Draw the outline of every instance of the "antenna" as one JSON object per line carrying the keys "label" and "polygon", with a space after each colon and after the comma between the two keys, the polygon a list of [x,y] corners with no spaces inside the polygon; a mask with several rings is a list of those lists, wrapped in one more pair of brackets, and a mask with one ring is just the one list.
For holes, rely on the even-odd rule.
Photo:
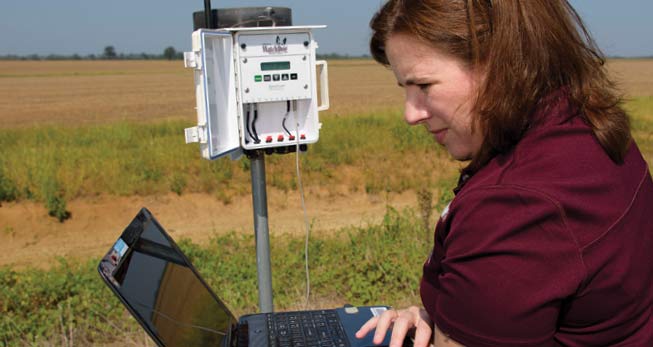
{"label": "antenna", "polygon": [[205,23],[207,28],[211,29],[215,28],[213,24],[212,19],[211,1],[209,0],[204,0],[204,11]]}

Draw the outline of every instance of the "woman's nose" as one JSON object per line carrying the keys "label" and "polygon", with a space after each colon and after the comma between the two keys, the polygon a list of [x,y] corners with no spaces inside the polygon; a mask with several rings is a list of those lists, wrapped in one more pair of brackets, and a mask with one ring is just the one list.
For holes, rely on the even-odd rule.
{"label": "woman's nose", "polygon": [[411,125],[415,125],[419,124],[428,118],[428,113],[424,106],[423,100],[420,100],[424,97],[413,91],[406,90],[406,94],[404,114],[404,118],[407,123]]}

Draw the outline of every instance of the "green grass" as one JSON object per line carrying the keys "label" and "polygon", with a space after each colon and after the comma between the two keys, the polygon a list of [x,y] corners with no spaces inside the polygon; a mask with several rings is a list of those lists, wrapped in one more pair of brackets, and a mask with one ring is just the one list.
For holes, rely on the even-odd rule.
{"label": "green grass", "polygon": [[[197,144],[185,145],[182,130],[192,124],[182,121],[166,121],[153,124],[123,122],[105,125],[72,127],[51,126],[23,129],[0,129],[0,201],[31,200],[42,202],[52,216],[62,221],[70,215],[65,203],[72,199],[103,194],[121,196],[158,194],[172,192],[180,195],[189,192],[208,192],[227,203],[235,196],[249,193],[250,176],[248,159],[233,161],[227,158],[211,161],[201,160]],[[334,115],[322,117],[323,126],[320,141],[309,147],[309,152],[301,158],[305,186],[335,191],[342,185],[347,185],[350,191],[362,191],[373,194],[411,190],[416,192],[423,188],[444,192],[441,181],[452,182],[455,178],[460,164],[453,162],[422,128],[406,126],[399,114],[389,113],[343,116]],[[628,100],[626,108],[632,116],[633,134],[647,160],[653,163],[653,98],[649,96]],[[269,186],[286,191],[297,189],[293,154],[267,156],[266,172]]]}
{"label": "green grass", "polygon": [[626,103],[626,109],[631,115],[633,135],[643,155],[647,161],[651,170],[653,170],[653,96],[634,98]]}
{"label": "green grass", "polygon": [[[143,336],[140,328],[123,308],[119,301],[103,283],[96,271],[97,259],[84,263],[69,263],[62,259],[50,270],[27,269],[18,272],[8,268],[0,268],[0,346],[64,346],[73,339],[78,346],[98,345],[119,341],[125,345],[136,336]],[[373,304],[407,305],[420,303],[417,291],[423,261],[429,251],[430,237],[425,235],[418,218],[409,210],[400,212],[389,208],[382,223],[365,227],[344,228],[335,233],[323,234],[316,233],[309,245],[311,273],[312,302],[331,302],[338,306],[348,303],[356,305]],[[258,299],[254,236],[232,233],[227,235],[214,236],[206,246],[199,246],[181,239],[180,246],[212,287],[237,315],[256,312]],[[276,311],[295,308],[304,302],[305,281],[304,264],[304,238],[300,236],[281,235],[271,237],[271,254],[274,303]]]}
{"label": "green grass", "polygon": [[[122,123],[89,127],[45,127],[26,129],[0,130],[0,201],[29,199],[44,202],[56,218],[65,221],[65,202],[74,198],[104,194],[120,195],[197,192],[219,192],[226,202],[233,195],[249,192],[249,165],[247,160],[233,161],[225,159],[210,162],[199,158],[197,145],[184,145],[182,129],[190,124],[178,120],[154,124]],[[301,158],[307,186],[328,188],[344,181],[354,189],[371,193],[394,192],[425,187],[437,193],[428,201],[440,210],[451,197],[450,188],[454,185],[457,167],[421,128],[408,128],[395,113],[344,117],[323,117],[322,139]],[[143,333],[101,281],[95,270],[97,259],[84,263],[71,263],[61,260],[49,270],[0,268],[0,346],[68,346],[73,339],[76,345],[97,345],[118,341],[127,345],[139,345],[128,341]],[[382,224],[365,227],[353,227],[313,238],[310,244],[312,290],[313,300],[360,305],[375,303],[398,305],[420,302],[416,290],[424,257],[429,251],[431,234],[425,232],[420,218],[411,211],[399,212],[389,209]],[[215,237],[204,247],[182,239],[180,244],[212,287],[219,293],[237,314],[256,311],[257,293],[254,236],[234,233]],[[271,237],[275,308],[281,310],[297,306],[304,300],[303,237],[285,235]],[[633,118],[633,135],[649,164],[653,161],[653,97],[643,97],[627,102],[626,107]],[[267,157],[268,184],[279,189],[296,189],[293,155]],[[359,180],[346,176],[344,168],[359,174]],[[15,231],[8,229],[1,231],[9,235]]]}
{"label": "green grass", "polygon": [[[247,159],[232,161],[228,158],[211,161],[200,159],[198,146],[184,144],[183,129],[192,124],[182,121],[167,121],[155,124],[121,123],[96,126],[66,127],[49,126],[25,129],[0,129],[0,201],[29,200],[44,202],[53,215],[63,221],[66,217],[65,202],[77,198],[104,194],[121,196],[197,192],[217,193],[226,203],[234,194],[246,194],[249,190],[250,174]],[[436,187],[441,175],[455,175],[456,167],[423,129],[409,127],[394,113],[343,117],[324,117],[320,141],[309,148],[309,152],[300,159],[307,187],[332,187],[349,183],[351,190],[364,190],[371,193],[403,191],[423,187]],[[266,170],[269,186],[283,190],[295,190],[296,186],[294,155],[274,155],[267,157]],[[343,167],[350,167],[357,178],[353,180],[343,176]]]}

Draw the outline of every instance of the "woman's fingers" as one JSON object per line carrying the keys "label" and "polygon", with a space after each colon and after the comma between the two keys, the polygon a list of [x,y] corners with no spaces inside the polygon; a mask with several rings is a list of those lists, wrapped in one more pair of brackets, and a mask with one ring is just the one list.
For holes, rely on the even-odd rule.
{"label": "woman's fingers", "polygon": [[378,321],[376,325],[376,329],[373,340],[374,344],[378,344],[382,343],[386,335],[387,331],[391,326],[395,320],[398,316],[398,312],[394,310],[388,310],[379,316]]}
{"label": "woman's fingers", "polygon": [[413,347],[429,347],[432,340],[433,332],[433,324],[430,319],[426,311],[420,308],[415,307],[411,308],[416,316],[415,333]]}
{"label": "woman's fingers", "polygon": [[409,331],[414,328],[414,318],[412,313],[408,311],[401,311],[398,316],[395,320],[393,325],[390,343],[390,347],[401,347],[406,336]]}
{"label": "woman's fingers", "polygon": [[428,347],[430,343],[432,335],[432,324],[428,316],[424,310],[418,307],[411,307],[407,309],[398,311],[394,310],[389,310],[380,315],[369,320],[356,333],[356,338],[362,338],[375,329],[373,341],[376,345],[382,343],[387,333],[388,329],[392,328],[390,347],[401,347],[410,330],[415,330],[414,347]]}
{"label": "woman's fingers", "polygon": [[422,325],[418,325],[416,329],[413,343],[413,347],[428,347],[432,340],[432,336],[433,332],[431,327]]}
{"label": "woman's fingers", "polygon": [[367,321],[356,333],[355,336],[360,339],[367,335],[368,333],[376,327],[379,317],[380,316],[376,316]]}

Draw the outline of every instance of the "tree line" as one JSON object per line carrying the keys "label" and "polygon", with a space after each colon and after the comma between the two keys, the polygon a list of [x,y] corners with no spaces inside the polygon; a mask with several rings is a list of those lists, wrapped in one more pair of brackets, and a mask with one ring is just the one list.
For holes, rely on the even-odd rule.
{"label": "tree line", "polygon": [[[171,46],[166,47],[161,54],[149,53],[120,53],[116,51],[115,47],[110,45],[105,47],[101,53],[84,55],[76,54],[65,55],[59,54],[37,55],[39,54],[21,55],[10,54],[8,55],[0,55],[0,60],[183,60],[183,52],[177,50]],[[369,58],[369,55],[355,56],[351,56],[347,54],[329,53],[327,54],[317,54],[317,59],[346,59]]]}
{"label": "tree line", "polygon": [[179,60],[183,59],[183,52],[177,50],[171,46],[165,48],[161,54],[151,53],[119,53],[114,46],[110,45],[105,47],[101,53],[84,55],[76,54],[65,55],[61,54],[56,54],[40,55],[36,54],[24,55],[16,55],[12,54],[0,56],[0,60]]}

